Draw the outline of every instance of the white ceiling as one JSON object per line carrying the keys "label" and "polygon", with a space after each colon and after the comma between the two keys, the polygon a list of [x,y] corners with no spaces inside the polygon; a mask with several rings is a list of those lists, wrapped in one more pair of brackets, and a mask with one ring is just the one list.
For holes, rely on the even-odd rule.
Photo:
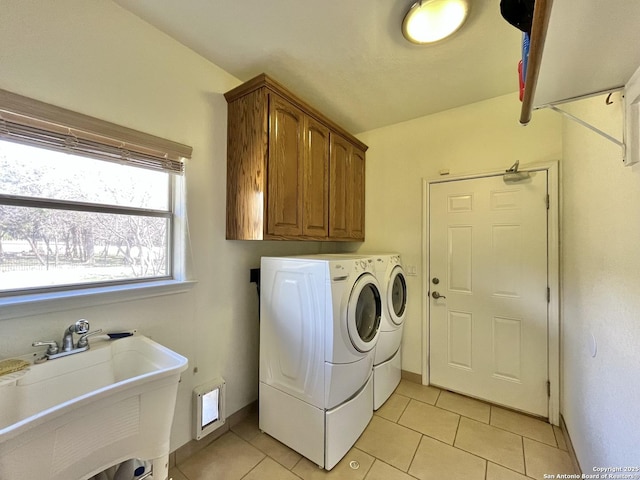
{"label": "white ceiling", "polygon": [[436,45],[419,46],[406,42],[401,33],[401,23],[406,12],[415,0],[128,0],[113,0],[243,81],[265,72],[349,131],[358,133],[517,91],[517,63],[520,57],[521,33],[501,18],[498,0],[471,0],[471,10],[466,25],[454,36]]}

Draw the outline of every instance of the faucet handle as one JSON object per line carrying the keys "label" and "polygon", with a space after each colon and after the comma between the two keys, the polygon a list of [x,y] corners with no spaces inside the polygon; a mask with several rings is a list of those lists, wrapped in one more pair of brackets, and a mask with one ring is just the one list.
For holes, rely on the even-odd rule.
{"label": "faucet handle", "polygon": [[102,333],[103,329],[99,329],[88,333],[86,333],[79,338],[76,346],[77,348],[81,348],[88,347],[89,343],[88,341],[88,337],[101,333]]}
{"label": "faucet handle", "polygon": [[48,348],[46,352],[47,355],[54,355],[58,353],[59,349],[58,345],[56,341],[36,341],[32,343],[32,347],[48,346]]}
{"label": "faucet handle", "polygon": [[85,319],[81,319],[77,321],[76,322],[76,323],[70,327],[69,331],[74,332],[78,334],[86,334],[89,330],[90,326],[88,321]]}

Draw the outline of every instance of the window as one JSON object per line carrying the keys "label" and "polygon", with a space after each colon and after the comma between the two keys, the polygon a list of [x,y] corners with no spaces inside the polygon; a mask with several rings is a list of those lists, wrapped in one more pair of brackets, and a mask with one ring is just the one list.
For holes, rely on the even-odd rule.
{"label": "window", "polygon": [[176,192],[183,166],[182,159],[190,156],[191,148],[21,97],[0,90],[0,295],[12,295],[57,289],[62,290],[174,278],[174,250]]}

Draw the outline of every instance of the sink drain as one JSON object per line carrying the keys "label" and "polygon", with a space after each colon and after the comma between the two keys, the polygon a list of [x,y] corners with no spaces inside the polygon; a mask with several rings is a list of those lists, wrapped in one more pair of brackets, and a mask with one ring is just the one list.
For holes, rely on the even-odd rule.
{"label": "sink drain", "polygon": [[357,461],[354,460],[349,463],[351,469],[355,470],[359,469],[360,465],[358,461]]}

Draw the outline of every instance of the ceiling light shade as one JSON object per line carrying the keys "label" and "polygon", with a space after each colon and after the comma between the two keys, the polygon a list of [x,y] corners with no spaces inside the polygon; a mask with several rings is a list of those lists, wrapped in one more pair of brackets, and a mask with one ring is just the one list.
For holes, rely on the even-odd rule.
{"label": "ceiling light shade", "polygon": [[469,9],[469,5],[467,0],[421,0],[412,5],[405,17],[402,26],[403,35],[412,43],[421,44],[433,43],[443,39],[455,33],[462,25],[465,21],[467,17]]}

